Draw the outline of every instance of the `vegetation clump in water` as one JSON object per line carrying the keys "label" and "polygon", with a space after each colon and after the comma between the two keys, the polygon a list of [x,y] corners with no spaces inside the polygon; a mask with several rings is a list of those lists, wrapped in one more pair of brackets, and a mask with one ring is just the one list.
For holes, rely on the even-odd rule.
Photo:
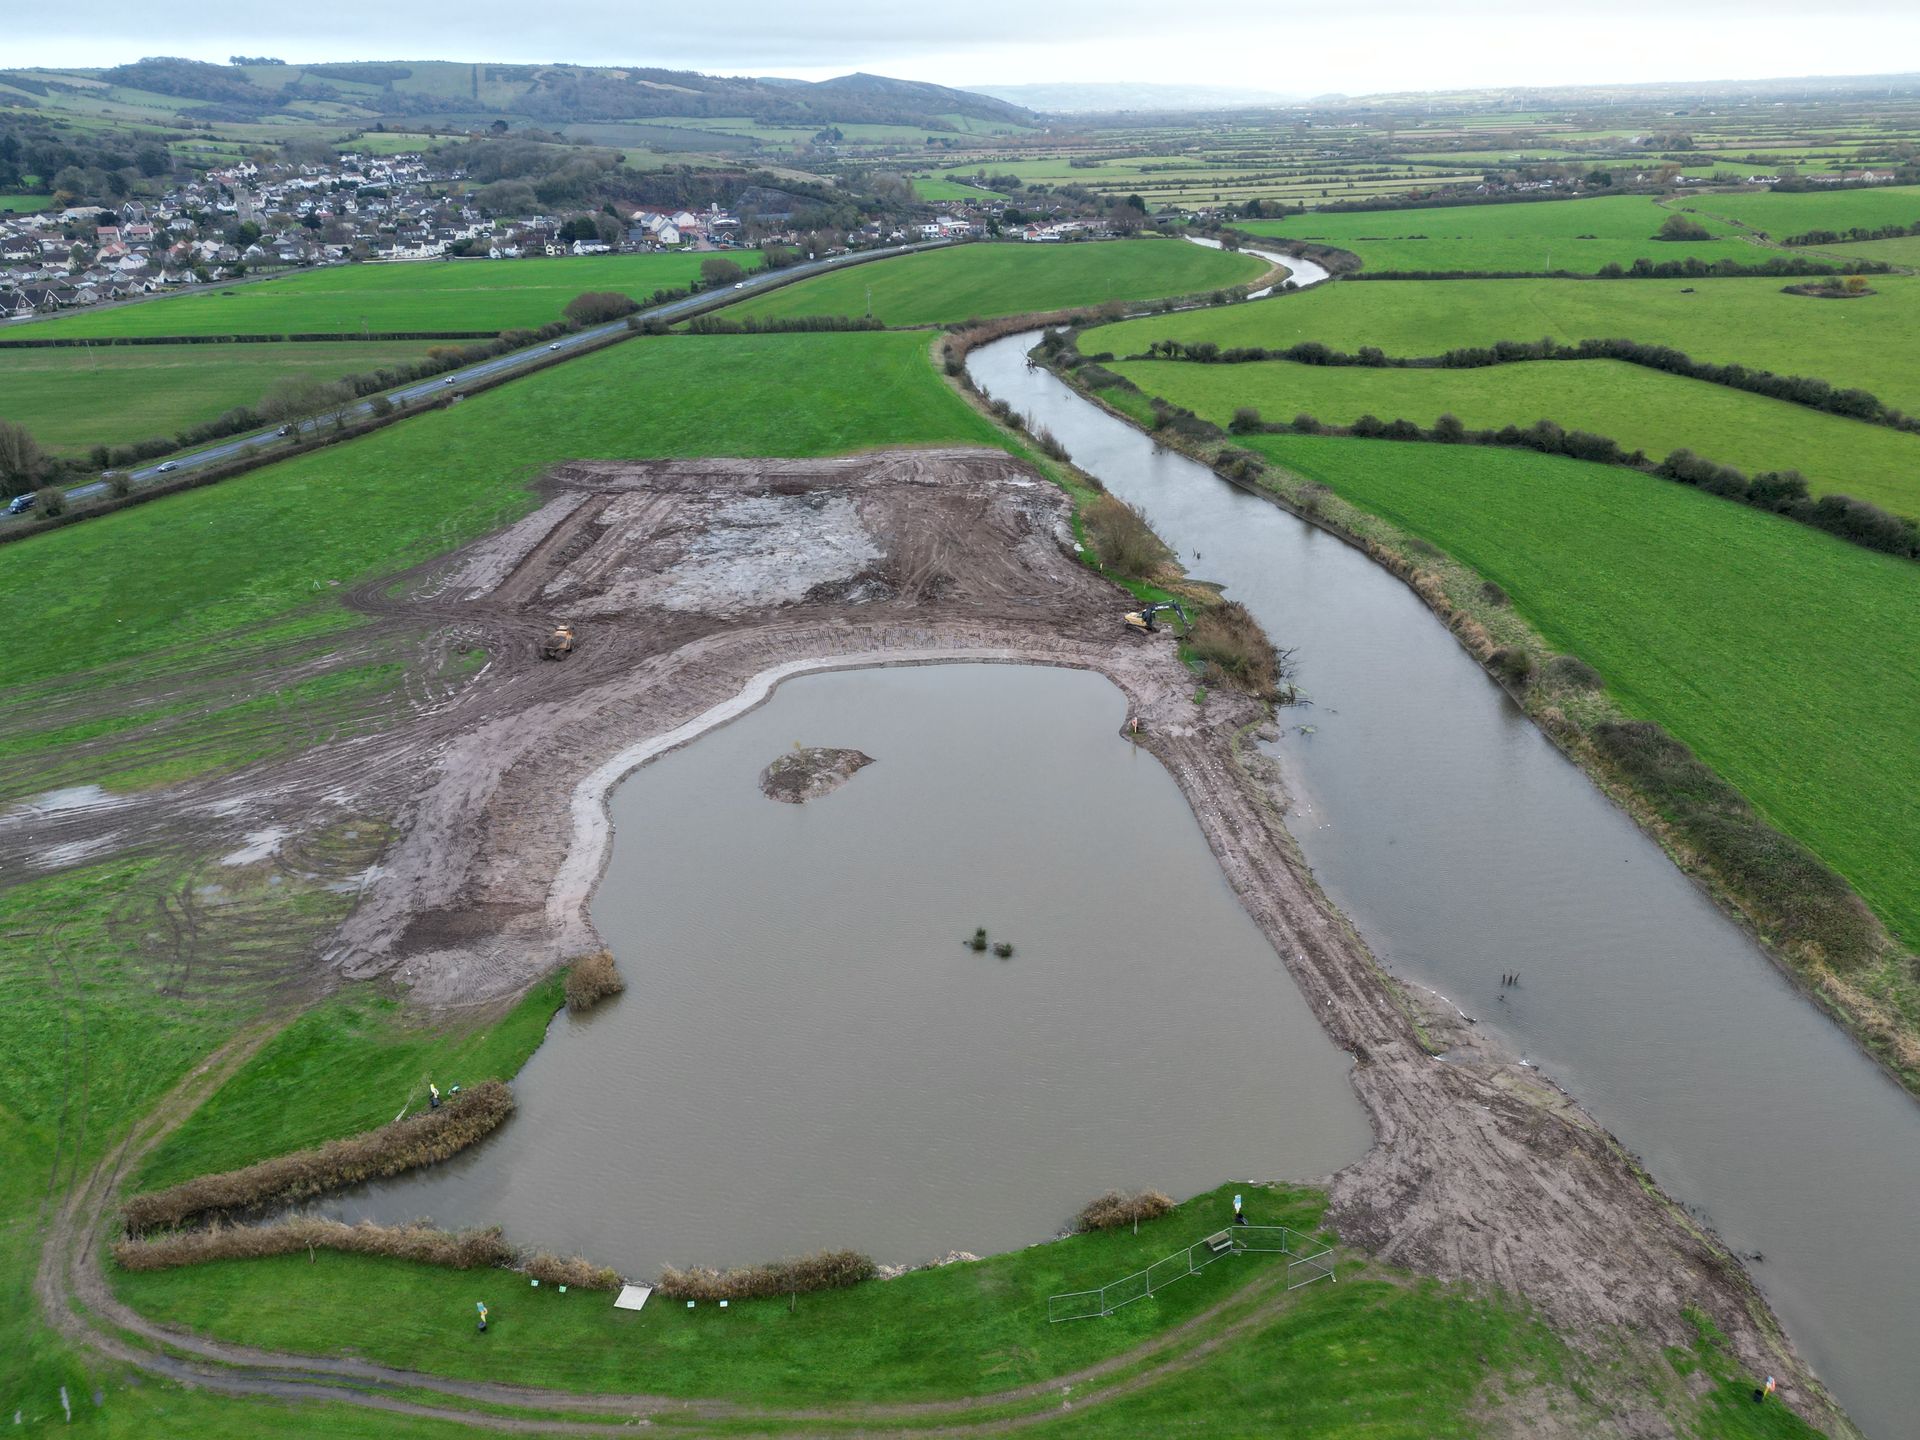
{"label": "vegetation clump in water", "polygon": [[760,773],[759,784],[763,794],[778,802],[797,805],[823,796],[838,788],[862,768],[873,763],[873,759],[859,750],[800,746],[797,741],[792,751],[777,758]]}

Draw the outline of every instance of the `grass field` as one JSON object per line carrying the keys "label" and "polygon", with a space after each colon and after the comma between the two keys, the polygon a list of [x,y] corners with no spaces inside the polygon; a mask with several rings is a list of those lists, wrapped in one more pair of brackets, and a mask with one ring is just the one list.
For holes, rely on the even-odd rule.
{"label": "grass field", "polygon": [[980,200],[984,198],[995,198],[997,193],[972,184],[964,184],[944,176],[920,176],[913,178],[912,182],[915,193],[919,199],[927,201],[960,200]]}
{"label": "grass field", "polygon": [[190,1177],[227,1170],[373,1128],[426,1105],[429,1079],[442,1089],[513,1077],[544,1038],[548,1023],[564,1001],[557,976],[537,986],[508,1013],[472,1027],[429,1028],[406,1014],[398,1001],[366,989],[354,990],[309,1010],[278,1034],[152,1155],[138,1176],[137,1189],[158,1189]]}
{"label": "grass field", "polygon": [[1825,378],[1837,385],[1867,388],[1888,404],[1920,414],[1920,298],[1920,277],[1875,276],[1873,297],[1837,301],[1785,294],[1782,280],[1724,279],[1696,286],[1679,281],[1487,280],[1322,285],[1301,293],[1226,307],[1129,320],[1087,331],[1079,342],[1082,353],[1138,354],[1162,338],[1277,348],[1312,339],[1349,352],[1371,344],[1394,356],[1432,356],[1456,347],[1504,340],[1619,338],[1672,346],[1702,361]]}
{"label": "grass field", "polygon": [[0,212],[12,212],[18,214],[35,214],[50,208],[53,202],[53,197],[44,195],[0,193]]}
{"label": "grass field", "polygon": [[1920,748],[1913,744],[1913,717],[1920,714],[1920,668],[1911,664],[1912,636],[1920,631],[1920,580],[1910,562],[1872,553],[1801,526],[1669,482],[1613,468],[1517,452],[1318,437],[1261,436],[1247,443],[1442,548],[1507,590],[1518,609],[1553,646],[1593,663],[1628,710],[1661,723],[1743,793],[1778,827],[1802,840],[1842,875],[1909,942],[1920,935],[1920,807],[1888,802],[1920,785]]}
{"label": "grass field", "polygon": [[1328,424],[1347,425],[1365,413],[1384,420],[1407,418],[1425,427],[1448,411],[1474,429],[1530,424],[1541,418],[1615,439],[1627,450],[1641,449],[1657,459],[1681,447],[1747,472],[1798,468],[1816,493],[1844,493],[1904,515],[1920,515],[1920,436],[1812,410],[1780,401],[1613,360],[1525,363],[1470,370],[1319,367],[1279,361],[1213,366],[1165,361],[1116,363],[1113,367],[1151,395],[1158,394],[1224,426],[1238,406],[1254,405],[1268,421],[1287,421],[1303,411]]}
{"label": "grass field", "polygon": [[115,346],[81,349],[0,350],[0,392],[6,418],[25,424],[46,448],[56,453],[78,453],[95,444],[122,444],[157,435],[165,436],[212,419],[233,406],[255,404],[272,384],[293,374],[328,380],[424,355],[429,342],[320,342],[235,345]]}
{"label": "grass field", "polygon": [[866,314],[871,290],[872,313],[890,325],[923,325],[1099,304],[1109,300],[1133,301],[1205,291],[1251,281],[1267,269],[1264,261],[1169,240],[1145,239],[1096,243],[1042,244],[1019,242],[973,244],[905,256],[818,276],[749,300],[727,312],[731,318]]}
{"label": "grass field", "polygon": [[[1831,259],[1835,264],[1873,262],[1906,267],[1920,267],[1920,236],[1907,236],[1874,241],[1842,241],[1836,244],[1806,251],[1808,255]],[[1876,289],[1887,283],[1887,277],[1876,276],[1872,282]]]}
{"label": "grass field", "polygon": [[[703,256],[692,254],[564,257],[516,260],[437,261],[333,266],[276,279],[109,308],[64,314],[8,330],[13,337],[326,333],[352,334],[367,331],[495,331],[507,328],[533,328],[560,319],[565,304],[583,291],[618,290],[643,299],[659,288],[683,288],[698,277]],[[757,252],[740,251],[725,257],[750,268],[758,263]]]}
{"label": "grass field", "polygon": [[1850,228],[1920,224],[1920,186],[1889,186],[1786,193],[1761,191],[1693,196],[1679,202],[1682,207],[1708,215],[1728,218],[1769,234],[1776,241],[1811,230],[1825,229],[1843,232]]}
{"label": "grass field", "polygon": [[821,455],[891,444],[952,442],[999,445],[999,433],[954,395],[927,363],[923,335],[819,335],[638,338],[346,444],[280,463],[235,479],[8,546],[0,573],[0,601],[64,631],[64,646],[12,650],[0,659],[0,684],[60,673],[173,646],[196,646],[222,631],[309,605],[316,586],[413,564],[522,513],[533,503],[524,484],[545,467],[562,459],[694,455]]}
{"label": "grass field", "polygon": [[1702,242],[1660,242],[1652,239],[1669,214],[1646,196],[1622,196],[1591,199],[1352,213],[1313,213],[1283,220],[1239,222],[1238,227],[1252,234],[1314,241],[1354,252],[1369,270],[1551,271],[1594,273],[1610,262],[1625,266],[1642,257],[1658,262],[1731,258],[1748,264],[1764,261],[1770,253],[1739,238],[1731,226],[1706,218],[1701,221],[1720,238]]}

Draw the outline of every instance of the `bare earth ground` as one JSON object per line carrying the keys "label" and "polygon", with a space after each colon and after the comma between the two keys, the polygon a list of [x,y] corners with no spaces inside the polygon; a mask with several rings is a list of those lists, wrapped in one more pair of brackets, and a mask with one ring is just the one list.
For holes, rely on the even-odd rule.
{"label": "bare earth ground", "polygon": [[[1266,718],[1260,705],[1218,690],[1200,708],[1169,640],[1143,641],[1120,630],[1124,597],[1073,558],[1065,496],[999,451],[914,450],[827,461],[701,461],[564,465],[544,482],[545,505],[506,531],[348,597],[375,622],[334,641],[334,663],[402,653],[428,672],[454,647],[477,644],[490,659],[471,682],[410,684],[383,725],[316,744],[294,759],[152,792],[0,813],[0,871],[183,846],[257,860],[259,850],[297,852],[341,816],[365,816],[393,837],[376,865],[346,877],[360,889],[356,909],[290,982],[389,977],[433,1009],[500,1003],[570,956],[600,947],[585,906],[608,852],[607,792],[630,769],[761,702],[785,676],[825,668],[963,660],[1053,664],[1098,670],[1124,690],[1141,736],[1182,787],[1235,890],[1283,957],[1330,1035],[1357,1059],[1353,1077],[1377,1140],[1364,1159],[1331,1178],[1332,1216],[1345,1242],[1418,1272],[1496,1284],[1531,1299],[1561,1331],[1603,1358],[1623,1333],[1648,1346],[1689,1343],[1682,1306],[1709,1313],[1749,1370],[1782,1376],[1784,1400],[1816,1423],[1850,1433],[1781,1335],[1738,1263],[1662,1196],[1571,1099],[1435,1012],[1417,1014],[1318,890],[1285,829],[1277,775],[1245,740]],[[574,1395],[438,1380],[355,1361],[271,1355],[201,1340],[134,1315],[111,1296],[97,1244],[120,1175],[209,1092],[226,1055],[184,1085],[63,1202],[43,1258],[37,1289],[51,1324],[128,1363],[247,1394],[340,1392],[356,1402],[405,1409],[412,1402],[381,1387],[578,1413],[743,1414],[724,1403]],[[1664,1417],[1625,1394],[1613,1398],[1612,1428],[1629,1436],[1671,1434]],[[956,1406],[853,1407],[834,1416],[855,1421],[934,1417]],[[561,621],[580,637],[571,659],[543,663],[539,643]],[[245,650],[219,664],[205,684],[233,684],[249,660]],[[313,646],[292,646],[277,667],[325,668]],[[754,1411],[774,1429],[809,1412]],[[1165,1336],[1113,1364],[1178,1347]],[[160,1355],[126,1333],[200,1359]]]}

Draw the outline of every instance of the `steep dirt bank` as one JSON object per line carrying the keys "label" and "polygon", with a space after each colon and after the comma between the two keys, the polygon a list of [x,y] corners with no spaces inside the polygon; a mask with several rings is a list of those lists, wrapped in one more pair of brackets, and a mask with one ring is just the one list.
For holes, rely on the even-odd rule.
{"label": "steep dirt bank", "polygon": [[[547,505],[509,530],[352,597],[377,622],[360,644],[456,634],[488,651],[488,668],[454,695],[410,698],[387,730],[313,748],[295,761],[34,822],[36,838],[109,849],[167,843],[218,846],[275,827],[297,837],[334,806],[387,816],[397,837],[361,883],[359,906],[318,957],[290,959],[313,976],[392,977],[433,1008],[499,1002],[568,956],[599,945],[585,906],[608,849],[607,791],[635,766],[758,704],[785,675],[838,666],[990,660],[1093,668],[1121,687],[1145,744],[1179,782],[1228,877],[1356,1068],[1353,1077],[1378,1139],[1366,1158],[1331,1179],[1335,1220],[1347,1240],[1414,1270],[1499,1284],[1531,1298],[1575,1343],[1608,1357],[1626,1334],[1648,1347],[1689,1340],[1682,1307],[1706,1310],[1750,1368],[1782,1376],[1788,1403],[1831,1426],[1824,1396],[1794,1360],[1736,1262],[1688,1222],[1568,1098],[1431,1015],[1421,1021],[1450,1048],[1436,1059],[1392,985],[1315,886],[1284,828],[1276,777],[1246,740],[1267,718],[1256,703],[1219,691],[1199,707],[1170,637],[1148,641],[1121,632],[1122,596],[1072,558],[1065,497],[1018,462],[991,451],[913,451],[820,462],[719,461],[566,466],[546,481]],[[154,1338],[168,1333],[112,1299],[94,1241],[110,1180],[99,1176],[66,1207],[41,1272],[40,1296],[54,1324],[134,1363],[163,1365],[97,1322]],[[169,1334],[185,1350],[240,1367],[201,1381],[291,1384],[368,1376],[359,1363],[266,1356]],[[1668,1434],[1667,1421],[1622,1395],[1613,1424],[1622,1435]],[[561,621],[579,637],[571,659],[542,662],[540,642]],[[32,852],[21,831],[0,825],[0,862]],[[66,1306],[77,1293],[94,1322]]]}

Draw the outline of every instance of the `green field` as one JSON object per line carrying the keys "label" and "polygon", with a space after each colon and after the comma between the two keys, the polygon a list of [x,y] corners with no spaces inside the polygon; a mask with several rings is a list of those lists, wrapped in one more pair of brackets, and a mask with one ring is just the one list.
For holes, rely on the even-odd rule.
{"label": "green field", "polygon": [[543,468],[562,459],[702,455],[822,455],[892,444],[951,442],[997,445],[1001,435],[949,390],[927,362],[922,335],[801,335],[751,337],[643,337],[542,372],[354,442],[286,461],[235,479],[7,546],[0,574],[0,601],[64,631],[63,647],[15,648],[0,658],[0,684],[65,672],[166,647],[201,644],[224,630],[289,612],[321,586],[412,564],[523,513],[533,502],[524,484]]}
{"label": "green field", "polygon": [[[700,274],[701,254],[561,257],[504,261],[435,261],[333,266],[277,279],[105,309],[65,314],[8,330],[17,337],[400,332],[423,331],[496,331],[507,328],[534,328],[559,319],[566,303],[583,291],[621,290],[643,300],[659,288],[684,288]],[[758,252],[731,252],[727,257],[748,268],[758,263]]]}
{"label": "green field", "polygon": [[1661,723],[1750,799],[1777,827],[1802,840],[1843,876],[1909,942],[1920,933],[1920,807],[1889,802],[1920,784],[1920,748],[1913,743],[1914,717],[1920,714],[1920,668],[1911,663],[1913,636],[1920,631],[1920,577],[1912,563],[1861,549],[1818,532],[1663,480],[1613,468],[1509,451],[1317,437],[1260,436],[1248,442],[1289,468],[1423,537],[1502,586],[1551,646],[1590,661],[1629,711]]}
{"label": "green field", "polygon": [[1280,360],[1231,365],[1160,361],[1117,362],[1113,368],[1145,389],[1225,426],[1238,406],[1254,405],[1268,421],[1286,421],[1303,412],[1332,425],[1348,425],[1363,414],[1430,425],[1441,413],[1453,413],[1471,429],[1494,429],[1549,418],[1565,428],[1603,435],[1657,459],[1681,447],[1749,473],[1797,468],[1815,493],[1843,493],[1904,515],[1920,515],[1920,436],[1622,362],[1594,360],[1569,362],[1541,361],[1467,370],[1308,366]]}
{"label": "green field", "polygon": [[1720,238],[1702,242],[1661,242],[1652,239],[1669,214],[1647,196],[1622,197],[1349,213],[1313,213],[1283,220],[1238,222],[1238,228],[1257,235],[1314,241],[1357,253],[1368,270],[1505,271],[1594,273],[1610,262],[1629,267],[1636,258],[1657,262],[1733,259],[1748,264],[1761,263],[1771,254],[1738,237],[1732,226],[1702,217],[1702,222]]}
{"label": "green field", "polygon": [[[1875,241],[1844,241],[1806,251],[1812,257],[1831,259],[1835,264],[1853,263],[1878,263],[1896,266],[1920,268],[1920,236],[1907,236]],[[1888,277],[1876,276],[1870,281],[1876,289],[1887,283]]]}
{"label": "green field", "polygon": [[41,195],[0,193],[0,212],[12,212],[18,214],[35,214],[50,208],[53,202],[52,196]]}
{"label": "green field", "polygon": [[1547,337],[1569,345],[1584,339],[1620,338],[1675,347],[1701,361],[1824,378],[1836,385],[1868,388],[1890,406],[1920,412],[1920,277],[1874,276],[1872,296],[1840,301],[1785,294],[1779,279],[1723,279],[1695,286],[1683,281],[1504,280],[1334,284],[1241,305],[1131,320],[1086,331],[1078,346],[1083,353],[1136,354],[1159,339],[1279,348],[1310,339],[1350,353],[1370,344],[1394,356],[1432,356],[1456,347]]}
{"label": "green field", "polygon": [[966,184],[941,176],[920,176],[913,178],[912,183],[916,196],[925,201],[968,200],[973,201],[1000,198],[995,192],[970,184]]}
{"label": "green field", "polygon": [[891,326],[938,324],[981,318],[1189,294],[1248,282],[1265,272],[1265,261],[1168,240],[1143,240],[1050,244],[1018,242],[970,244],[895,258],[815,277],[749,300],[727,312],[731,318],[867,314],[869,290],[872,313]]}
{"label": "green field", "polygon": [[95,444],[123,444],[153,436],[165,436],[212,419],[234,406],[253,405],[274,383],[294,374],[328,380],[423,356],[428,342],[320,342],[231,345],[104,346],[84,349],[0,350],[0,391],[6,417],[25,425],[49,451],[76,454]]}
{"label": "green field", "polygon": [[1679,203],[1682,207],[1708,215],[1728,218],[1767,233],[1776,241],[1817,228],[1842,232],[1855,227],[1873,228],[1920,223],[1920,186],[1888,186],[1784,193],[1761,191],[1693,196]]}

